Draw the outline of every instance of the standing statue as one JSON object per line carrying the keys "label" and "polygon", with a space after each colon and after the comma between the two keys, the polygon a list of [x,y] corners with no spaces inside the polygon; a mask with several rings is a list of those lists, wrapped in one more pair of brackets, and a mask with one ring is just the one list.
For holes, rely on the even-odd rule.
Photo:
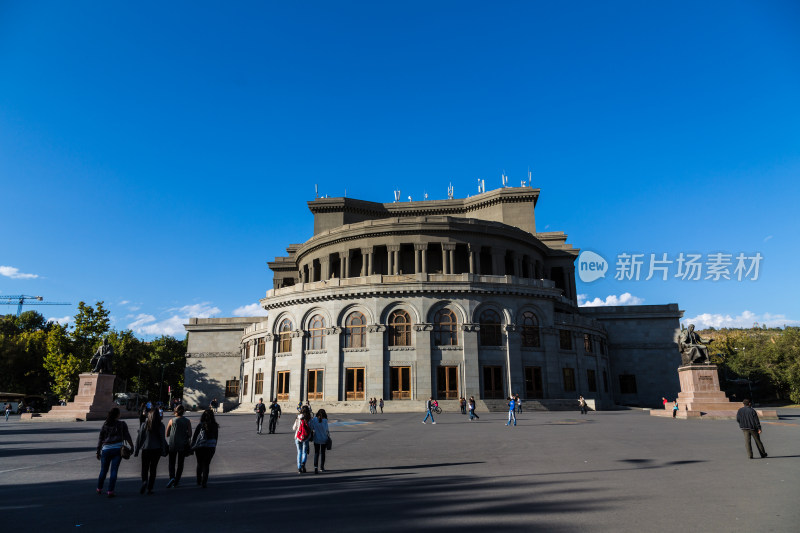
{"label": "standing statue", "polygon": [[113,372],[112,368],[113,348],[108,342],[108,337],[104,337],[102,345],[98,347],[98,348],[90,362],[93,368],[91,372],[96,373],[112,374]]}
{"label": "standing statue", "polygon": [[704,340],[698,334],[694,332],[695,326],[691,323],[687,329],[682,330],[679,339],[679,344],[682,360],[682,366],[698,363],[710,363],[708,346],[714,339]]}

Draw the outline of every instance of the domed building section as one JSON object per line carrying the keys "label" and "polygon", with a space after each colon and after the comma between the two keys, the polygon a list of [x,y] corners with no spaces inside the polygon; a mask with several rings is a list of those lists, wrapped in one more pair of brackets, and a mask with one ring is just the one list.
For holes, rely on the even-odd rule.
{"label": "domed building section", "polygon": [[[229,398],[247,408],[261,396],[294,405],[301,401],[335,410],[366,410],[370,398],[383,398],[389,411],[419,410],[419,403],[432,396],[441,402],[474,396],[490,407],[517,393],[528,407],[573,408],[580,393],[597,408],[620,403],[622,393],[612,385],[614,366],[608,347],[614,343],[609,329],[628,332],[630,324],[606,307],[600,312],[577,307],[574,263],[579,251],[570,246],[563,232],[536,233],[535,208],[540,190],[523,187],[498,189],[465,199],[382,204],[346,198],[321,198],[307,203],[314,216],[314,235],[305,243],[288,246],[286,255],[268,263],[274,274],[273,287],[260,302],[269,317],[255,320],[241,332],[241,372],[238,398]],[[673,342],[680,312],[673,306],[648,306],[634,319],[647,322],[655,337]],[[624,371],[669,381],[660,371],[638,369],[641,359],[663,359],[669,342],[648,347],[646,342],[628,354],[623,341],[620,346]],[[203,332],[188,324],[190,356],[193,339]],[[639,392],[626,403],[641,403]]]}

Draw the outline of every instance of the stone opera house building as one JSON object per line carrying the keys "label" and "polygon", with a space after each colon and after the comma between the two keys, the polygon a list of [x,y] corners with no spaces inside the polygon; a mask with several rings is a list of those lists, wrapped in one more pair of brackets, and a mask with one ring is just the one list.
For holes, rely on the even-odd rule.
{"label": "stone opera house building", "polygon": [[535,210],[540,190],[529,187],[505,187],[464,199],[384,203],[345,198],[319,198],[307,203],[314,218],[314,235],[304,243],[289,245],[285,254],[268,263],[274,275],[273,286],[259,302],[269,316],[246,318],[192,318],[189,322],[184,404],[204,406],[215,397],[228,409],[250,410],[259,398],[275,398],[286,407],[301,401],[333,411],[366,411],[369,398],[383,398],[389,411],[417,411],[429,396],[444,401],[474,396],[481,408],[504,408],[507,395],[519,394],[526,408],[576,408],[579,394],[598,410],[619,405],[660,405],[660,397],[677,395],[680,358],[676,340],[682,313],[676,304],[608,307],[578,307],[575,281],[576,255],[564,232],[536,232]]}

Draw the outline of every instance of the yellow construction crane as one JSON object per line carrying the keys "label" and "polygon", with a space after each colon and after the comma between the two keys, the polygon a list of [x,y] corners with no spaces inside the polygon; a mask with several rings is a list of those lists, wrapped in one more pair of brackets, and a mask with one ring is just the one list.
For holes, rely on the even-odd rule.
{"label": "yellow construction crane", "polygon": [[16,317],[20,316],[23,305],[71,305],[70,303],[64,302],[50,302],[44,301],[43,296],[15,295],[10,296],[0,296],[0,305],[17,305],[17,310]]}

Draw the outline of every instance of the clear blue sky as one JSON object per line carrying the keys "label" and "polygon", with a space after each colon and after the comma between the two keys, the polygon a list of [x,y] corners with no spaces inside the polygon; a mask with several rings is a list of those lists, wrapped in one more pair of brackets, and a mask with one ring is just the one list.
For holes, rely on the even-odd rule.
{"label": "clear blue sky", "polygon": [[[230,316],[259,300],[272,283],[266,262],[312,235],[312,217],[306,207],[318,183],[322,194],[390,202],[394,188],[415,199],[444,197],[451,181],[458,198],[476,194],[478,177],[496,189],[503,169],[515,186],[533,169],[533,185],[542,189],[536,216],[539,231],[564,230],[575,247],[598,252],[613,264],[618,253],[762,253],[758,281],[615,280],[612,276],[577,288],[589,300],[611,301],[628,292],[627,302],[679,303],[687,316],[718,324],[797,324],[800,318],[797,202],[800,195],[800,9],[798,2],[457,2],[170,2],[166,3],[0,2],[0,267],[0,295],[32,294],[54,301],[106,301],[118,329],[131,327],[141,335],[178,334],[186,316]],[[75,314],[75,306],[37,308],[50,318]]]}

